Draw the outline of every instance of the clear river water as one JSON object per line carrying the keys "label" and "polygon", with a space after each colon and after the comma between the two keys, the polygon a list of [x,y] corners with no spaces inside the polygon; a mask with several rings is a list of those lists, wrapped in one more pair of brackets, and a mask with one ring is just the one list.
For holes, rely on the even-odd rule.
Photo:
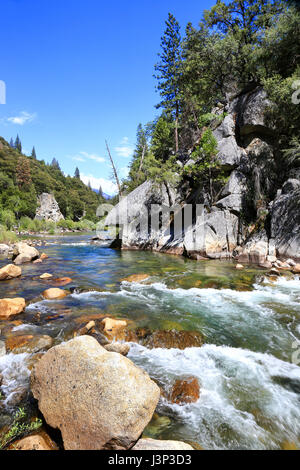
{"label": "clear river water", "polygon": [[[291,444],[300,448],[300,354],[296,354],[300,346],[300,281],[298,276],[284,275],[273,281],[267,278],[264,271],[252,267],[241,271],[236,271],[234,263],[222,261],[194,261],[175,256],[145,252],[122,252],[91,244],[91,234],[47,238],[47,245],[41,249],[50,257],[41,264],[22,265],[22,278],[0,283],[0,297],[24,297],[29,304],[25,312],[16,318],[20,322],[10,330],[15,334],[46,334],[52,336],[57,344],[71,337],[78,319],[101,313],[120,319],[126,319],[135,327],[147,327],[153,330],[189,330],[202,332],[206,343],[200,348],[174,349],[148,349],[133,342],[128,357],[166,387],[177,379],[193,376],[198,378],[200,386],[200,397],[197,402],[184,405],[172,404],[162,397],[155,417],[144,433],[152,438],[181,440],[196,443],[204,449],[279,449]],[[29,386],[30,353],[12,354],[0,357],[0,373],[6,380],[1,389],[4,398],[0,401],[0,429],[8,425],[14,410],[10,399],[20,386]],[[61,301],[45,301],[40,294],[50,285],[38,278],[45,271],[57,277],[70,276],[73,283],[67,286],[73,293]],[[131,275],[141,273],[151,275],[145,282],[131,283],[121,280]],[[1,321],[0,326],[0,340],[5,338],[5,334],[11,323]],[[28,406],[36,414],[35,404],[29,401]],[[8,263],[1,258],[0,267]]]}

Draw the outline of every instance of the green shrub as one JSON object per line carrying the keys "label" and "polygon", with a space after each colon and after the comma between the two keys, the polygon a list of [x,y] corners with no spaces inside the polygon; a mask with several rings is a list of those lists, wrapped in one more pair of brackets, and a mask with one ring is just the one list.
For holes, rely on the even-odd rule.
{"label": "green shrub", "polygon": [[7,209],[2,209],[0,212],[0,223],[7,227],[7,229],[11,230],[15,225],[16,223],[16,219],[14,214],[11,210]]}

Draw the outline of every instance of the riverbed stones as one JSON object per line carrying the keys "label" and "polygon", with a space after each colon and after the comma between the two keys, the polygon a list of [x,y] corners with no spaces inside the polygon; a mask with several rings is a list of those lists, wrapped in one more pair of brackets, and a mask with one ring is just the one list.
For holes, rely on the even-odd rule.
{"label": "riverbed stones", "polygon": [[9,264],[0,269],[0,281],[5,280],[9,280],[15,278],[20,277],[22,273],[22,269],[18,266],[16,266],[13,264]]}
{"label": "riverbed stones", "polygon": [[189,377],[183,380],[181,379],[176,380],[173,386],[171,391],[170,398],[171,402],[177,404],[184,404],[196,402],[200,396],[200,388],[198,379],[195,377]]}
{"label": "riverbed stones", "polygon": [[48,300],[57,300],[65,298],[67,296],[67,292],[64,290],[57,288],[52,288],[45,290],[42,294],[44,298]]}
{"label": "riverbed stones", "polygon": [[167,450],[187,450],[191,451],[194,450],[192,446],[183,442],[177,441],[157,440],[149,438],[141,438],[137,443],[132,449],[133,451],[152,450],[162,451]]}
{"label": "riverbed stones", "polygon": [[13,255],[13,260],[16,265],[20,265],[21,264],[30,262],[35,260],[39,258],[39,253],[37,249],[31,246],[24,242],[19,242],[14,246]]}
{"label": "riverbed stones", "polygon": [[41,275],[40,278],[41,279],[43,280],[52,278],[53,276],[53,275],[49,273],[45,273]]}
{"label": "riverbed stones", "polygon": [[49,257],[46,253],[42,253],[40,256],[40,258],[42,261],[48,259]]}
{"label": "riverbed stones", "polygon": [[0,319],[9,319],[21,313],[25,310],[26,304],[25,299],[23,298],[15,298],[11,299],[5,298],[4,299],[0,299]]}
{"label": "riverbed stones", "polygon": [[68,342],[52,348],[38,361],[33,370],[31,378],[31,389],[34,396],[38,401],[39,408],[48,424],[61,430],[65,450],[93,450],[108,449],[119,450],[131,448],[141,435],[144,429],[151,419],[159,399],[160,391],[158,387],[150,378],[147,373],[136,366],[128,359],[116,353],[108,352],[99,345],[97,341],[89,336],[80,336]]}

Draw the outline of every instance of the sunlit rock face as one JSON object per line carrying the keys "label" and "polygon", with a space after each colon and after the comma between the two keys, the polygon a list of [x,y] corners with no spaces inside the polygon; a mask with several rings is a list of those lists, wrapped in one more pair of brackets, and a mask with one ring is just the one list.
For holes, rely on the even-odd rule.
{"label": "sunlit rock face", "polygon": [[53,195],[48,193],[44,193],[39,196],[38,201],[38,207],[36,213],[36,219],[41,220],[46,220],[50,221],[57,222],[64,219],[64,217],[61,212],[58,204]]}
{"label": "sunlit rock face", "polygon": [[[299,200],[300,174],[295,172],[277,195],[278,185],[278,172],[275,165],[276,155],[276,131],[268,121],[268,108],[271,104],[264,89],[259,87],[243,92],[238,92],[229,98],[227,103],[217,110],[217,114],[225,113],[224,120],[212,131],[217,142],[219,163],[228,178],[223,187],[216,188],[214,201],[208,192],[199,187],[187,189],[188,181],[181,181],[179,187],[172,187],[168,184],[164,184],[159,187],[150,181],[145,182],[124,198],[110,213],[106,219],[106,225],[116,225],[121,227],[120,240],[122,248],[129,250],[141,249],[189,256],[195,259],[207,258],[222,259],[240,255],[246,263],[264,264],[269,256],[291,257],[296,259],[300,258],[300,239]],[[252,220],[264,220],[266,224],[262,233],[252,233],[248,231],[249,221],[246,216],[250,214]],[[181,161],[181,166],[187,166],[194,163],[187,154]],[[185,220],[185,214],[189,211],[188,205],[193,205],[193,215]],[[170,210],[170,217],[164,219],[163,210]],[[152,215],[160,220],[160,224],[153,224]],[[195,206],[203,205],[199,213],[195,211]]]}

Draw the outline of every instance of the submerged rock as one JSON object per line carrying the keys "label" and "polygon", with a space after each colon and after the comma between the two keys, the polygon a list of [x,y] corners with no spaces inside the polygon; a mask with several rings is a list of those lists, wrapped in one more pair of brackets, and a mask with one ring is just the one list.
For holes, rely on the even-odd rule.
{"label": "submerged rock", "polygon": [[48,424],[54,428],[61,429],[65,450],[88,450],[111,449],[119,450],[131,448],[140,436],[151,419],[159,399],[160,391],[158,387],[150,378],[147,373],[136,366],[128,359],[116,353],[108,352],[98,344],[96,340],[88,336],[81,336],[51,349],[38,361],[33,370],[31,378],[31,388],[34,396],[38,401],[39,408]]}
{"label": "submerged rock", "polygon": [[55,286],[59,286],[61,287],[71,283],[72,281],[72,279],[68,277],[64,277],[60,278],[57,278],[53,280],[53,284],[57,285]]}
{"label": "submerged rock", "polygon": [[20,277],[22,273],[22,269],[20,267],[16,266],[14,264],[10,264],[0,269],[0,281],[5,280],[7,280],[15,278]]}
{"label": "submerged rock", "polygon": [[137,443],[132,449],[133,451],[152,450],[164,451],[165,450],[190,450],[188,451],[194,450],[192,446],[183,442],[178,441],[156,440],[149,438],[141,438]]}
{"label": "submerged rock", "polygon": [[145,274],[134,274],[136,275],[132,275],[126,278],[122,279],[122,281],[131,282],[136,282],[138,283],[145,280],[149,278],[149,275]]}
{"label": "submerged rock", "polygon": [[0,319],[8,319],[23,312],[25,310],[26,304],[25,299],[21,298],[15,298],[13,299],[0,299]]}
{"label": "submerged rock", "polygon": [[179,331],[175,330],[171,330],[167,331],[162,330],[160,331],[155,331],[148,336],[142,341],[142,345],[150,349],[155,348],[163,348],[167,349],[176,348],[182,350],[189,347],[198,347],[202,346],[204,342],[204,338],[201,333],[194,331],[187,331],[183,330]]}

